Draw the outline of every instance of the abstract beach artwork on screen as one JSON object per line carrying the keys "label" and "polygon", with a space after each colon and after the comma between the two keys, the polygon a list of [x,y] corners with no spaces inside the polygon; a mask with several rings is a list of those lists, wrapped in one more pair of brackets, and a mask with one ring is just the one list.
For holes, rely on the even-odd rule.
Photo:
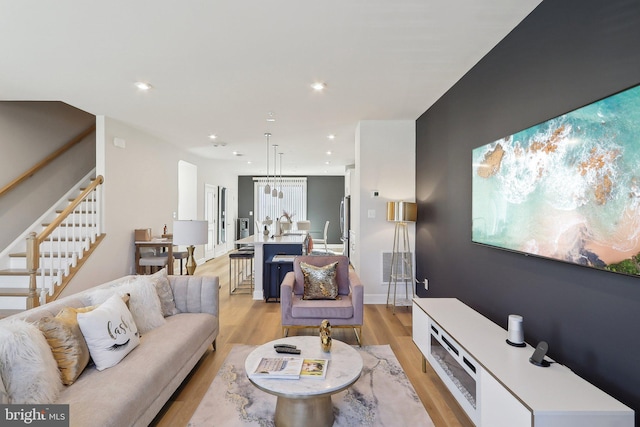
{"label": "abstract beach artwork on screen", "polygon": [[637,276],[640,272],[640,85],[629,89],[475,149],[472,153],[472,242],[562,261]]}

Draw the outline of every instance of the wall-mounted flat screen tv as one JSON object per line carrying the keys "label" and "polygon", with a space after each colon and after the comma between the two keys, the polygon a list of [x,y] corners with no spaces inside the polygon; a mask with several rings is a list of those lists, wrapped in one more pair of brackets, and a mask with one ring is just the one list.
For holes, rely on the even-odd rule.
{"label": "wall-mounted flat screen tv", "polygon": [[472,215],[472,242],[552,259],[637,276],[640,272],[640,86],[636,86],[568,113],[482,146],[473,150]]}

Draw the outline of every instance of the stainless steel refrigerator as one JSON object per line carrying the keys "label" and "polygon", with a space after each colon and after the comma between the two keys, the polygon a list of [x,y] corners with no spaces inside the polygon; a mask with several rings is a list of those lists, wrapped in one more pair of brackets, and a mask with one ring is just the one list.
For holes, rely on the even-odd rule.
{"label": "stainless steel refrigerator", "polygon": [[341,202],[340,207],[340,226],[341,240],[343,243],[343,254],[349,258],[349,252],[350,246],[349,242],[350,220],[350,196],[345,196]]}

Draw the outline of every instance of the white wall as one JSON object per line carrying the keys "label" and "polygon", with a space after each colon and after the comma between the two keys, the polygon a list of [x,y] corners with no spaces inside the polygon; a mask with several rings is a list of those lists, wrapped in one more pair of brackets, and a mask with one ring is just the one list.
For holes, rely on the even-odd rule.
{"label": "white wall", "polygon": [[[352,197],[352,227],[356,235],[356,251],[351,261],[365,288],[365,303],[385,304],[387,295],[387,285],[382,282],[389,279],[382,278],[382,252],[391,252],[393,248],[394,224],[386,221],[386,202],[391,201],[415,201],[415,120],[390,120],[388,121],[360,121],[356,130],[356,164]],[[409,234],[411,249],[415,251],[415,225],[409,224]],[[374,198],[370,194],[376,189],[380,195]],[[375,217],[369,218],[370,211]]]}
{"label": "white wall", "polygon": [[[204,159],[189,153],[169,143],[114,119],[98,117],[98,141],[104,139],[104,144],[97,144],[103,152],[97,153],[98,172],[104,175],[105,231],[107,236],[62,294],[68,295],[115,278],[134,273],[134,257],[133,230],[137,228],[151,228],[154,235],[161,235],[165,223],[171,232],[173,219],[172,214],[178,210],[178,160],[184,160],[198,167],[197,185],[198,189],[198,219],[204,219],[204,184],[222,185],[228,188],[230,207],[237,203],[237,174],[222,162]],[[114,136],[126,141],[126,148],[115,147],[113,143]],[[196,249],[196,258],[200,260],[204,257],[203,247],[199,245]],[[230,212],[229,218],[235,218],[235,212]],[[231,244],[227,243],[228,248],[233,247],[233,238]],[[230,231],[235,226],[231,220]]]}

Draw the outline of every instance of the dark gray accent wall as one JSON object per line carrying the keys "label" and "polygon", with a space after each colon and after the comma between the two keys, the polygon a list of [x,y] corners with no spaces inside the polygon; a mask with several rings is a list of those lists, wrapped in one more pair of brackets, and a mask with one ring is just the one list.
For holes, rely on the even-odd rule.
{"label": "dark gray accent wall", "polygon": [[[344,195],[344,176],[307,176],[307,216],[311,223],[312,236],[317,237],[322,235],[326,220],[330,221],[328,233],[328,243],[335,244],[340,244],[340,219],[339,215],[340,203]],[[254,234],[255,218],[248,213],[253,210],[254,190],[253,176],[238,176],[238,217],[250,218],[250,233]]]}
{"label": "dark gray accent wall", "polygon": [[417,277],[429,279],[430,290],[419,294],[430,297],[456,297],[505,328],[509,314],[523,314],[526,341],[535,346],[541,339],[548,342],[550,356],[569,367],[579,375],[636,410],[640,410],[640,279],[471,244],[471,153],[472,149],[640,83],[640,2],[636,0],[546,0],[424,114],[417,120],[417,199],[419,204],[416,251]]}

